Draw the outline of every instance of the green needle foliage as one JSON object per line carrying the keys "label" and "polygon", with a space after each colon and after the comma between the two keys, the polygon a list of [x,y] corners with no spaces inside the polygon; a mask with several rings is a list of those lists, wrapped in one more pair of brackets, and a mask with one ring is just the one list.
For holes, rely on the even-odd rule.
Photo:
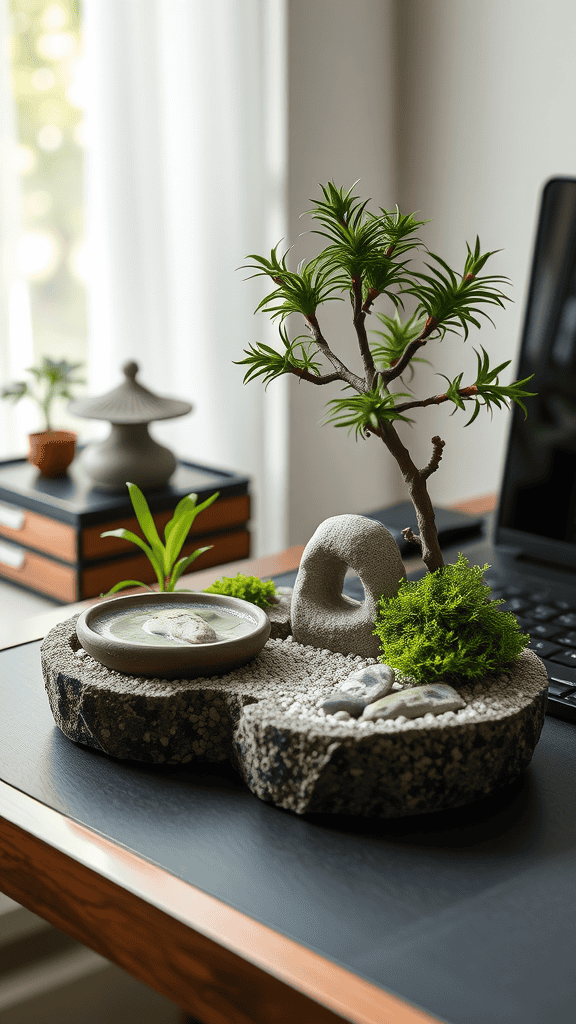
{"label": "green needle foliage", "polygon": [[342,301],[342,297],[332,293],[342,291],[342,279],[319,267],[315,261],[308,263],[300,263],[296,273],[290,273],[285,263],[287,252],[279,261],[276,254],[278,245],[271,252],[270,259],[254,255],[247,256],[255,263],[244,265],[244,269],[253,269],[257,271],[250,277],[263,276],[269,277],[279,286],[259,303],[257,311],[264,310],[274,319],[280,319],[281,323],[291,313],[300,313],[308,319],[314,315],[319,305],[331,299]]}
{"label": "green needle foliage", "polygon": [[237,574],[236,578],[223,577],[210,586],[206,588],[204,592],[237,597],[256,605],[264,610],[271,605],[276,594],[276,588],[273,581],[265,582],[256,577]]}
{"label": "green needle foliage", "polygon": [[489,567],[470,566],[461,552],[456,562],[426,575],[419,581],[402,580],[397,597],[380,599],[374,633],[379,637],[381,646],[381,661],[417,683],[444,681],[456,686],[465,681],[481,680],[512,665],[529,641],[529,636],[522,634],[513,613],[498,610],[503,601],[490,599],[490,589],[483,581],[483,574]]}
{"label": "green needle foliage", "polygon": [[396,420],[401,420],[409,423],[413,421],[396,409],[397,398],[405,397],[412,398],[410,394],[402,392],[388,393],[383,393],[376,387],[373,391],[362,394],[328,401],[328,413],[325,420],[326,424],[332,422],[338,427],[345,427],[355,432],[356,437],[365,436],[368,427],[378,431],[384,423],[391,423]]}
{"label": "green needle foliage", "polygon": [[[386,368],[392,366],[399,360],[409,343],[418,338],[425,326],[425,319],[415,314],[405,321],[401,320],[397,310],[392,318],[380,312],[376,312],[376,316],[384,326],[384,331],[373,330],[369,333],[379,336],[383,340],[371,343],[371,349],[374,360],[378,367]],[[429,360],[413,357],[410,363],[423,362],[429,363]]]}
{"label": "green needle foliage", "polygon": [[[196,505],[197,495],[192,493],[184,497],[177,505],[172,519],[166,524],[164,534],[165,544],[160,540],[154,520],[142,491],[133,483],[127,482],[130,498],[137,518],[147,543],[131,531],[121,528],[101,533],[101,537],[113,536],[134,543],[144,551],[153,567],[157,578],[159,590],[163,592],[173,592],[177,582],[193,561],[206,551],[210,550],[212,545],[199,548],[187,557],[178,558],[196,516],[219,497],[218,491],[199,505]],[[153,589],[146,584],[135,580],[124,580],[110,589],[105,596],[113,594],[124,588],[140,586],[150,591]]]}
{"label": "green needle foliage", "polygon": [[[248,364],[249,368],[244,378],[246,382],[259,376],[263,377],[266,387],[274,379],[287,372],[293,372],[297,370],[303,370],[319,376],[320,365],[314,357],[317,351],[316,347],[309,337],[301,335],[290,342],[286,330],[280,326],[280,335],[284,348],[283,354],[263,343],[252,345],[246,350],[248,354],[246,359],[238,361],[238,364]],[[300,341],[304,338],[305,342]]]}
{"label": "green needle foliage", "polygon": [[484,304],[503,306],[508,297],[494,284],[508,280],[502,276],[476,276],[496,250],[481,255],[479,238],[477,237],[474,252],[467,246],[468,253],[462,275],[458,276],[440,256],[429,253],[439,266],[426,265],[432,274],[414,273],[416,281],[406,292],[418,298],[419,304],[415,313],[432,317],[438,321],[438,331],[442,337],[447,332],[457,333],[457,328],[462,327],[465,340],[469,333],[469,324],[481,328],[477,315],[482,315],[491,320],[488,315],[480,306]]}

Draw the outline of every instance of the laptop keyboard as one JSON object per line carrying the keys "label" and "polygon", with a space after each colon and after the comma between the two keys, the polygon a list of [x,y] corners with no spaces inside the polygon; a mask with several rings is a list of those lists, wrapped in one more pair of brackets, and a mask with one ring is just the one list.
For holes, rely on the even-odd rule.
{"label": "laptop keyboard", "polygon": [[499,606],[502,611],[510,611],[515,614],[522,632],[530,634],[529,646],[542,660],[549,676],[548,713],[576,722],[576,601],[557,600],[548,590],[534,591],[521,586],[504,585],[496,576],[486,574],[485,580],[492,586],[492,599],[503,599],[505,603]]}

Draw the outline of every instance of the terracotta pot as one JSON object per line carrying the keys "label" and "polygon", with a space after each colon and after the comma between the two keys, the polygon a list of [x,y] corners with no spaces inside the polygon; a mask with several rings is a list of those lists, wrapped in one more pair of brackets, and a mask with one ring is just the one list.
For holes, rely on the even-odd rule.
{"label": "terracotta pot", "polygon": [[63,430],[50,430],[29,435],[30,450],[28,456],[28,461],[39,469],[41,475],[49,478],[64,475],[74,456],[77,436],[74,432]]}

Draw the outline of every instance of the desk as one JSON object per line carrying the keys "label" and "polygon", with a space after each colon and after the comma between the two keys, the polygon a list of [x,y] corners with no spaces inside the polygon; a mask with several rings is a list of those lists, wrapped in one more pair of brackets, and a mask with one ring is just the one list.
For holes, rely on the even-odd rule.
{"label": "desk", "polygon": [[[576,736],[572,725],[548,718],[530,769],[519,782],[481,802],[456,811],[389,822],[316,816],[304,819],[259,802],[226,767],[186,772],[123,764],[71,744],[53,725],[39,671],[36,643],[7,652],[20,667],[20,680],[4,668],[4,691],[21,693],[23,700],[3,707],[11,720],[0,733],[0,887],[13,898],[173,1000],[208,1024],[334,1024],[343,1018],[358,1024],[423,1024],[441,1020],[461,1024],[573,1024],[576,987],[574,980],[576,803],[573,768]],[[295,569],[302,549],[293,549],[280,558],[245,566],[266,575]],[[37,624],[6,643],[24,644],[46,631]],[[31,723],[27,746],[21,742],[22,722]],[[60,619],[75,609],[61,608],[47,614]],[[193,585],[205,586],[209,580],[196,574]]]}

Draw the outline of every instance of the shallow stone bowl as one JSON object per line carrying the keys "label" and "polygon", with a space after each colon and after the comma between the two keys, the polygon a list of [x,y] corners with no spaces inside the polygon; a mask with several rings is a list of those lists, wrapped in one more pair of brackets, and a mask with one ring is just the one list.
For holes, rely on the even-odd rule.
{"label": "shallow stone bowl", "polygon": [[[108,668],[132,675],[168,679],[207,677],[223,674],[249,662],[261,651],[270,635],[270,622],[265,612],[253,604],[238,598],[217,594],[173,592],[167,593],[148,593],[118,597],[89,608],[80,615],[76,624],[76,633],[82,648],[96,660]],[[151,616],[170,609],[202,613],[220,613],[229,621],[236,617],[241,634],[209,643],[191,643],[143,633],[146,638],[145,643],[125,636],[130,630],[124,625],[137,615]]]}

